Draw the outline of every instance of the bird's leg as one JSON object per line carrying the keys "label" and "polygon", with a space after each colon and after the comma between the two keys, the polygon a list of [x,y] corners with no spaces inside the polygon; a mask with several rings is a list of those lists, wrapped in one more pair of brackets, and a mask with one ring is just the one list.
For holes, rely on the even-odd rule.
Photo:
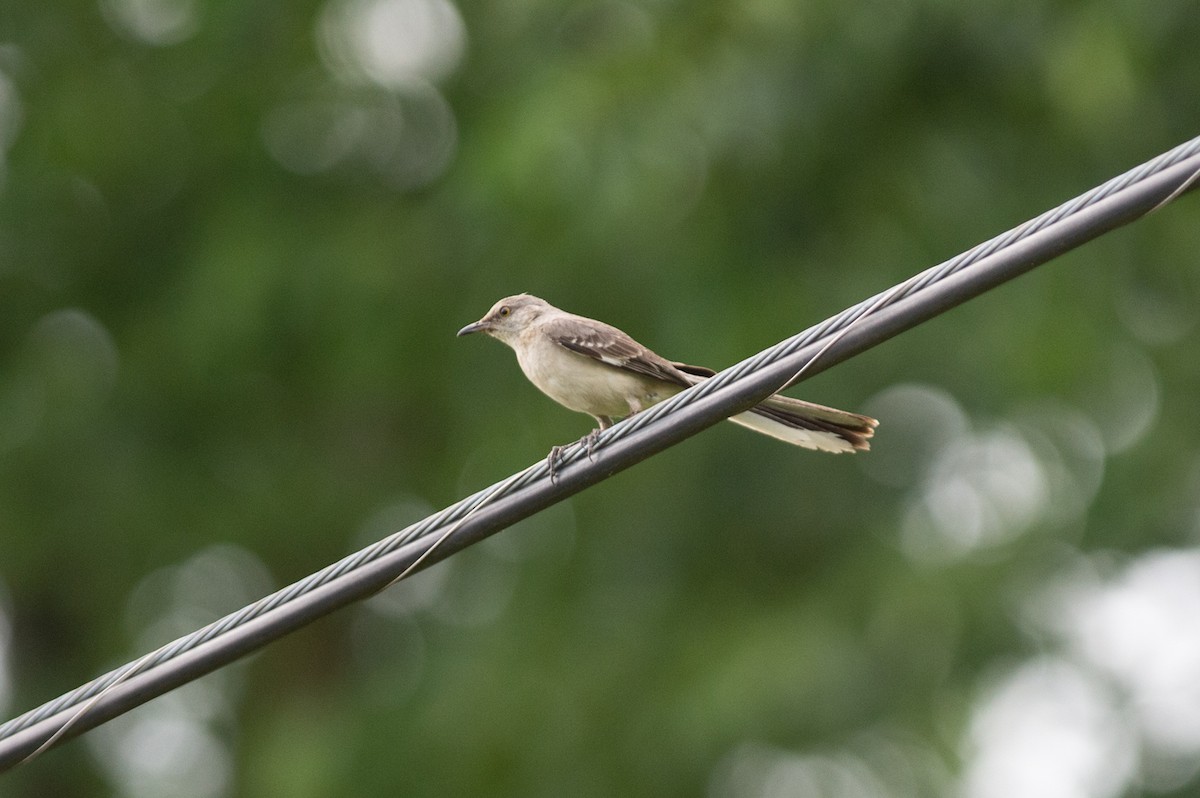
{"label": "bird's leg", "polygon": [[570,445],[585,445],[589,461],[594,460],[593,455],[594,446],[602,431],[613,425],[612,419],[608,417],[597,416],[598,427],[594,429],[574,444],[561,445],[553,446],[547,457],[547,463],[552,483],[557,481],[557,467],[562,458],[564,452]]}
{"label": "bird's leg", "polygon": [[612,418],[605,416],[595,416],[599,426],[593,430],[580,441],[586,444],[586,449],[589,461],[593,461],[593,451],[595,444],[603,430],[612,426]]}
{"label": "bird's leg", "polygon": [[594,461],[593,454],[594,445],[598,437],[602,430],[599,428],[595,428],[576,443],[586,446],[587,457],[590,461]]}
{"label": "bird's leg", "polygon": [[547,464],[549,472],[549,476],[552,483],[557,483],[557,465],[562,456],[565,447],[561,445],[556,445],[551,448],[547,457]]}

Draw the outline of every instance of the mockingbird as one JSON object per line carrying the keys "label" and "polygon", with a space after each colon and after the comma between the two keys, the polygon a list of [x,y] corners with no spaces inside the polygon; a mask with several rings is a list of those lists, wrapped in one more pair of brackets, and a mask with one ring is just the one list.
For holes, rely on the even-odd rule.
{"label": "mockingbird", "polygon": [[[479,320],[460,329],[458,337],[482,331],[513,348],[523,373],[537,388],[564,407],[593,416],[600,426],[587,438],[590,447],[598,433],[612,425],[614,419],[632,415],[716,374],[712,370],[667,360],[633,340],[627,333],[602,322],[565,312],[532,295],[522,294],[501,299]],[[801,447],[836,453],[868,449],[877,421],[868,417],[775,394],[730,421]]]}

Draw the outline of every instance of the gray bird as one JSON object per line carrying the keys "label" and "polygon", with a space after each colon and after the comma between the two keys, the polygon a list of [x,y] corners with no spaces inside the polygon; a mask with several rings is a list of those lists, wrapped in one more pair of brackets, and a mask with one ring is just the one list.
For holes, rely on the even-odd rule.
{"label": "gray bird", "polygon": [[[513,348],[523,373],[542,392],[566,408],[592,416],[600,427],[589,436],[589,444],[616,419],[632,415],[716,374],[712,370],[666,360],[614,326],[566,312],[533,295],[521,294],[499,300],[483,318],[460,329],[458,337],[481,331]],[[837,453],[868,449],[877,421],[868,417],[775,394],[730,421],[803,448]]]}

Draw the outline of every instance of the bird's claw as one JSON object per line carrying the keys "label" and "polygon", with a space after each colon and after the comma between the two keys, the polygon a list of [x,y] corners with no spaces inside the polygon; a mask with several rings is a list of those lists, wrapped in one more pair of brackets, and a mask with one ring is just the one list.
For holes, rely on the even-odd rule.
{"label": "bird's claw", "polygon": [[586,445],[586,450],[589,461],[594,461],[593,453],[595,445],[602,431],[601,427],[593,430],[580,441]]}
{"label": "bird's claw", "polygon": [[549,472],[549,476],[552,483],[556,483],[558,478],[557,467],[563,456],[564,446],[557,445],[552,447],[547,457],[547,464]]}
{"label": "bird's claw", "polygon": [[602,429],[597,427],[574,444],[553,446],[547,457],[547,465],[551,482],[556,483],[558,479],[558,467],[567,448],[574,445],[585,445],[588,459],[594,462],[593,452]]}

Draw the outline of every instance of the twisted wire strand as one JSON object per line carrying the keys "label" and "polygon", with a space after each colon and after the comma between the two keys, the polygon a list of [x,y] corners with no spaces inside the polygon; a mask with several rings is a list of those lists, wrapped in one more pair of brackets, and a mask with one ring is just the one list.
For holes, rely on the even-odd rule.
{"label": "twisted wire strand", "polygon": [[[1067,202],[988,240],[953,258],[930,268],[889,289],[863,301],[820,323],[725,370],[689,392],[675,396],[632,417],[627,424],[614,426],[600,436],[596,445],[623,437],[688,403],[717,390],[822,339],[846,330],[866,314],[913,295],[1012,245],[1199,153],[1200,141],[1199,136]],[[1153,212],[1178,197],[1200,179],[1200,172],[1194,172],[1149,212]]]}
{"label": "twisted wire strand", "polygon": [[[0,725],[0,771],[6,768],[4,741],[45,720],[75,709],[75,713],[21,762],[52,746],[109,691],[137,675],[147,673],[210,641],[214,641],[251,622],[314,591],[335,582],[416,541],[437,535],[437,539],[387,584],[391,584],[412,572],[480,508],[536,483],[552,480],[549,464],[543,460],[519,472],[243,608]],[[1200,153],[1199,136],[1041,215],[918,274],[724,370],[708,380],[603,431],[595,443],[596,450],[628,436],[799,351],[823,341],[825,345],[776,391],[797,381],[805,370],[855,324],[893,303],[912,297],[968,267]],[[1153,212],[1192,187],[1200,177],[1200,165],[1188,177],[1145,213]],[[563,468],[590,455],[583,444],[567,447],[557,467]]]}
{"label": "twisted wire strand", "polygon": [[[531,467],[490,488],[478,492],[400,531],[378,541],[292,584],[110,672],[0,726],[0,741],[47,718],[81,705],[87,710],[89,702],[137,674],[154,668],[208,641],[215,639],[360,567],[400,548],[405,544],[432,534],[444,526],[451,530],[487,501],[527,481],[524,477],[537,467]],[[35,754],[57,741],[69,729],[65,726],[41,744]],[[419,559],[392,581],[397,581],[410,573],[421,563]],[[68,725],[78,719],[73,716]]]}

